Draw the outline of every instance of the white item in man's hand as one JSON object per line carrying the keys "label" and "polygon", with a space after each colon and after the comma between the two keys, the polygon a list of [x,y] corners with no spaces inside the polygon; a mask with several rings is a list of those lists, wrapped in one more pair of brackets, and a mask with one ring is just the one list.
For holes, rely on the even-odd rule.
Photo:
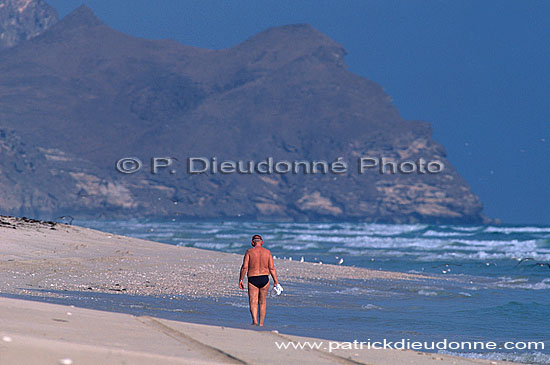
{"label": "white item in man's hand", "polygon": [[283,291],[283,287],[279,284],[278,284],[274,286],[272,290],[272,294],[275,295],[280,295]]}

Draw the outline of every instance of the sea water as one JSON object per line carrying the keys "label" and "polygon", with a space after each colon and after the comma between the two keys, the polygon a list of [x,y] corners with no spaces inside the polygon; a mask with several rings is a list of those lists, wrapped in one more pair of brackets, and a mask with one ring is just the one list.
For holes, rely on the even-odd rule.
{"label": "sea water", "polygon": [[[398,341],[403,339],[413,341],[493,341],[500,345],[508,341],[544,341],[545,348],[508,351],[501,349],[490,351],[446,351],[464,356],[531,363],[550,363],[550,260],[550,226],[473,226],[412,224],[404,225],[353,223],[280,223],[229,221],[172,221],[131,220],[127,221],[74,221],[79,225],[119,234],[182,246],[243,254],[250,245],[252,234],[261,234],[265,245],[276,257],[289,260],[345,265],[381,270],[432,275],[432,280],[393,281],[375,280],[342,280],[335,282],[316,281],[309,284],[285,284],[284,277],[279,278],[286,291],[269,302],[267,328],[285,333],[344,341]],[[77,304],[94,303],[97,308],[160,316],[173,319],[240,327],[249,322],[246,297],[192,300],[184,298],[144,298],[111,294],[64,293],[66,302],[71,300]]]}

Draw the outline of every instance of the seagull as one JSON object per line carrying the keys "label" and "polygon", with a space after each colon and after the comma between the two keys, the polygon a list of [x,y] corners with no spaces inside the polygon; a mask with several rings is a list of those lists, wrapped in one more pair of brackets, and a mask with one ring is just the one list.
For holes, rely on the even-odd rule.
{"label": "seagull", "polygon": [[302,256],[300,260],[300,262],[304,262],[304,257]]}
{"label": "seagull", "polygon": [[339,259],[338,263],[340,266],[344,261],[343,257],[342,259],[341,257],[340,260]]}
{"label": "seagull", "polygon": [[546,266],[548,266],[549,270],[550,268],[550,263],[546,262],[539,262],[541,263],[536,263],[536,265],[541,267]]}
{"label": "seagull", "polygon": [[449,269],[450,272],[449,266],[453,265],[456,266],[462,266],[462,264],[457,264],[449,263],[445,263],[447,264],[442,264],[434,266],[432,267],[434,268],[438,268],[443,266],[448,269]]}
{"label": "seagull", "polygon": [[528,257],[526,258],[519,258],[515,259],[519,262],[515,265],[517,266],[526,261],[533,260],[535,259],[533,258]]}

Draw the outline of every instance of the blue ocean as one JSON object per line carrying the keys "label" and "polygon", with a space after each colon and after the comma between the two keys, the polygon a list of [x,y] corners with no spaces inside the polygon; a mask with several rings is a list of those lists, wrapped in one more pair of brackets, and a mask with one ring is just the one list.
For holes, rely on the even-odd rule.
{"label": "blue ocean", "polygon": [[[543,341],[546,348],[484,351],[445,351],[462,356],[543,364],[550,362],[550,226],[474,226],[417,224],[401,225],[358,223],[284,223],[217,221],[167,221],[131,220],[127,221],[75,221],[74,224],[119,234],[176,245],[243,254],[248,247],[252,234],[262,234],[265,245],[277,258],[346,265],[378,270],[429,274],[435,278],[428,283],[374,280],[370,281],[348,280],[328,284],[317,282],[306,285],[285,285],[284,277],[279,278],[285,289],[284,294],[269,301],[267,328],[286,333],[345,341],[389,340],[434,341],[493,341],[499,343],[510,341]],[[135,297],[111,294],[100,295],[94,293],[91,298],[75,294],[74,302],[103,309],[155,315],[173,319],[238,327],[242,327],[250,322],[246,297],[197,300]]]}

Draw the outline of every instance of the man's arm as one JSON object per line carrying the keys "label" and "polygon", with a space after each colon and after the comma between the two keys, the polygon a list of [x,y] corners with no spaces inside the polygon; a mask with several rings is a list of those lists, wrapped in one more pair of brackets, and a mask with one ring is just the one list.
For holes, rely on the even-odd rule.
{"label": "man's arm", "polygon": [[274,285],[278,285],[278,281],[276,272],[273,261],[273,257],[270,252],[269,257],[269,264],[268,268],[271,275],[274,281]]}
{"label": "man's arm", "polygon": [[243,259],[243,263],[240,270],[239,284],[239,288],[244,289],[244,285],[243,280],[248,270],[249,260],[249,252],[247,251]]}

